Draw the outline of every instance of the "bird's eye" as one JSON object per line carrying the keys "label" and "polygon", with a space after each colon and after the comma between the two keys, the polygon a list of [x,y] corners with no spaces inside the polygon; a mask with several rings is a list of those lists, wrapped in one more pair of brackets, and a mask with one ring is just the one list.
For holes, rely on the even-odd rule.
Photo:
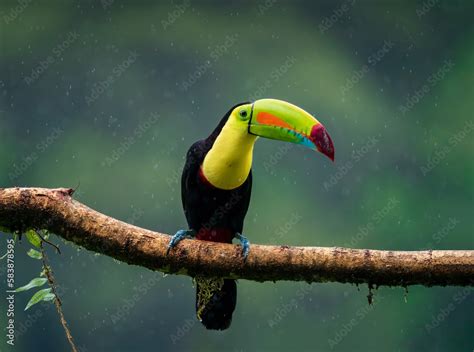
{"label": "bird's eye", "polygon": [[240,110],[239,115],[243,118],[247,117],[247,111],[245,110]]}

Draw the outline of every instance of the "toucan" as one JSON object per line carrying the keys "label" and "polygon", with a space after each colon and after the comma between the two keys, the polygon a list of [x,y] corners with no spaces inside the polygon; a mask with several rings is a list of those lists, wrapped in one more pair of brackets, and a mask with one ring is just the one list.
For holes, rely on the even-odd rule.
{"label": "toucan", "polygon": [[[199,240],[229,243],[235,238],[239,240],[242,246],[242,258],[246,260],[250,247],[248,239],[242,234],[244,221],[249,205],[252,186],[252,174],[251,170],[254,144],[259,137],[267,138],[300,144],[322,153],[334,161],[334,148],[333,143],[324,126],[314,117],[303,109],[282,100],[270,99],[261,99],[254,102],[246,102],[235,105],[226,113],[212,133],[205,139],[195,142],[188,150],[181,181],[182,204],[189,229],[179,230],[171,239],[168,246],[168,252],[186,237],[194,237]],[[236,303],[237,293],[235,279],[207,278],[195,277],[196,291],[196,316],[207,329],[224,330],[230,326]]]}

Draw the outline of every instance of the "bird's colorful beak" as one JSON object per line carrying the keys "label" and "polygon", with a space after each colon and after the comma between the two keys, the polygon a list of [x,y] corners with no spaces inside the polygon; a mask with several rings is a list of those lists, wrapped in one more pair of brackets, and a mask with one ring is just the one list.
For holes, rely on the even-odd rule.
{"label": "bird's colorful beak", "polygon": [[266,138],[290,142],[300,144],[322,153],[334,161],[334,147],[331,139],[324,126],[313,116],[299,107],[284,101],[273,99],[262,99],[255,101],[252,105],[252,110],[248,128],[249,133]]}

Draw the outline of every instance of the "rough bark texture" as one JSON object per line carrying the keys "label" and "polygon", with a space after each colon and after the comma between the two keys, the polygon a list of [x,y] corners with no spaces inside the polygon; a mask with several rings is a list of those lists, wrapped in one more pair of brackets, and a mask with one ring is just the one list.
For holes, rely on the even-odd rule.
{"label": "rough bark texture", "polygon": [[442,285],[474,286],[474,250],[400,251],[391,251],[339,248],[274,246],[252,245],[248,259],[242,260],[240,246],[195,240],[184,240],[167,256],[166,251],[170,236],[137,227],[112,218],[91,209],[72,198],[73,189],[15,188],[0,189],[0,225],[14,231],[22,232],[30,228],[46,229],[65,239],[92,251],[105,254],[124,262],[163,272],[193,276],[217,276],[258,281],[281,280],[317,282],[364,283],[371,285],[405,286],[418,284],[427,286]]}

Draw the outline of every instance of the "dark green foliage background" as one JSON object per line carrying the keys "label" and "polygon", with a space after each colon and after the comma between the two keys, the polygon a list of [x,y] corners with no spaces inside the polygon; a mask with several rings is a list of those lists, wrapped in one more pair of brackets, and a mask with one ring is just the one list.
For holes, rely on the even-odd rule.
{"label": "dark green foliage background", "polygon": [[[186,151],[193,141],[207,136],[230,106],[254,96],[280,98],[298,105],[317,115],[330,131],[336,146],[336,164],[309,150],[260,139],[255,150],[253,198],[244,229],[251,242],[295,245],[346,246],[400,250],[473,248],[473,86],[474,38],[471,1],[435,1],[425,14],[420,13],[424,2],[398,1],[314,2],[310,1],[224,2],[115,1],[32,1],[15,17],[4,18],[24,2],[2,1],[0,8],[0,186],[79,187],[76,198],[101,212],[147,228],[172,233],[186,226],[180,203],[179,177]],[[64,287],[64,309],[80,351],[155,351],[178,350],[217,351],[289,350],[334,351],[471,351],[474,347],[474,293],[457,288],[411,287],[405,301],[403,288],[379,288],[373,308],[367,308],[367,288],[341,284],[259,283],[239,281],[238,304],[231,329],[219,333],[207,331],[194,319],[194,291],[190,278],[161,275],[82,250],[53,237],[62,247],[63,255],[49,254],[58,280]],[[32,325],[16,341],[15,348],[10,350],[2,333],[0,350],[31,351],[64,351],[69,348],[53,305],[47,303],[23,312],[29,293],[17,294],[16,324]],[[25,255],[29,245],[24,241],[16,247],[16,285],[24,285],[40,271],[39,263]],[[114,74],[133,51],[139,55],[90,105],[86,100],[101,81]],[[26,78],[51,55],[54,60],[28,85]],[[400,110],[427,83],[430,87],[406,113]],[[207,67],[187,90],[182,86],[200,67]],[[433,79],[447,60],[455,64],[438,79]],[[1,298],[0,324],[5,327],[5,299]],[[71,32],[76,34],[67,47],[58,48]],[[384,47],[386,51],[374,66],[374,54]],[[428,173],[422,171],[437,154],[437,161]],[[155,123],[145,126],[152,113],[160,114]],[[5,272],[2,265],[0,288],[5,287]],[[341,92],[352,76],[352,88]],[[364,148],[371,137],[375,145]],[[396,205],[388,208],[390,199],[395,199]]]}

